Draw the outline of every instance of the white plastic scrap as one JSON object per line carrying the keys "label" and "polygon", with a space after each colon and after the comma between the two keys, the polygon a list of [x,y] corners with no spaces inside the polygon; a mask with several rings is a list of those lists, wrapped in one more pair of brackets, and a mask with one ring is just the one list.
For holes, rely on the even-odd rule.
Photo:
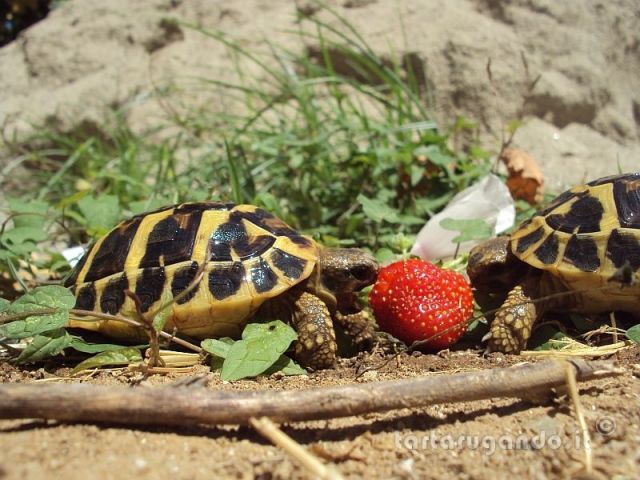
{"label": "white plastic scrap", "polygon": [[68,261],[72,268],[75,266],[84,254],[86,250],[86,246],[78,245],[79,246],[70,247],[63,250],[62,253],[63,257]]}
{"label": "white plastic scrap", "polygon": [[[441,220],[448,218],[458,220],[481,219],[492,227],[494,235],[509,229],[515,223],[515,205],[507,187],[502,180],[493,174],[489,174],[470,187],[458,193],[442,211],[431,218],[424,226],[418,234],[411,253],[427,260],[434,260],[450,257],[455,254],[457,245],[451,241],[460,233],[440,227]],[[465,252],[481,241],[469,241],[461,244],[457,252]]]}

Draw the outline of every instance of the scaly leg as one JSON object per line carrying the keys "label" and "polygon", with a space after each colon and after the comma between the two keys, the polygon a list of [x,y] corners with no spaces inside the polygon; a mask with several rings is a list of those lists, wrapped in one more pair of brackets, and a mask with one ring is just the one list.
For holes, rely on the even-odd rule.
{"label": "scaly leg", "polygon": [[339,312],[336,313],[336,320],[344,329],[356,348],[361,351],[370,350],[374,342],[374,327],[366,311],[359,311],[361,312],[347,314],[343,314]]}
{"label": "scaly leg", "polygon": [[325,303],[319,297],[307,292],[301,292],[294,301],[294,309],[291,321],[298,334],[298,340],[295,346],[296,358],[303,365],[316,369],[331,368],[335,366],[337,348],[336,339],[331,316]]}
{"label": "scaly leg", "polygon": [[337,311],[335,315],[335,320],[344,330],[355,347],[361,351],[370,350],[373,345],[375,337],[374,325],[367,312],[364,311],[359,303],[357,294],[352,292],[336,295],[337,305]]}
{"label": "scaly leg", "polygon": [[509,293],[501,308],[496,314],[491,325],[487,350],[508,353],[517,353],[526,348],[527,342],[530,336],[534,322],[541,316],[545,308],[539,303],[531,302],[539,297],[540,276],[535,277],[515,286]]}

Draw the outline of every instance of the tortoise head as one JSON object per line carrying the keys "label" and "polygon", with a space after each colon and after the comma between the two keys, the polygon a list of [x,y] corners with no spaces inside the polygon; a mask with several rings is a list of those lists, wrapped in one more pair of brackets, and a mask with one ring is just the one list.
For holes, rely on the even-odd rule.
{"label": "tortoise head", "polygon": [[377,277],[379,266],[374,257],[370,254],[362,250],[355,248],[324,248],[320,255],[320,269],[321,281],[325,288],[335,294],[358,291],[367,286],[373,284]]}
{"label": "tortoise head", "polygon": [[472,285],[476,290],[492,292],[509,291],[525,274],[528,269],[528,265],[513,254],[510,247],[510,238],[505,236],[490,239],[481,244],[474,247],[470,252],[467,269],[467,273]]}

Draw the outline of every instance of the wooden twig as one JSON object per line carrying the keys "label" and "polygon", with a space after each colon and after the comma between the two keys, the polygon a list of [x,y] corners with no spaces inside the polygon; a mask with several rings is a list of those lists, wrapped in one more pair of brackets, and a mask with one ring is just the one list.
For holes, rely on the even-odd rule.
{"label": "wooden twig", "polygon": [[580,401],[577,385],[573,370],[569,364],[565,364],[565,369],[566,383],[570,397],[574,406],[574,410],[582,436],[582,443],[584,450],[585,457],[584,464],[585,470],[587,474],[592,474],[592,467],[593,463],[592,459],[593,455],[592,450],[592,443],[587,424],[584,415],[584,410]]}
{"label": "wooden twig", "polygon": [[[0,418],[38,418],[80,422],[98,422],[145,425],[247,424],[250,418],[265,416],[276,422],[287,422],[326,419],[399,409],[501,397],[530,397],[532,391],[545,390],[566,384],[565,361],[554,361],[526,363],[511,367],[454,374],[445,374],[402,380],[288,391],[249,391],[223,392],[204,389],[156,388],[129,388],[84,384],[48,385],[10,384],[0,385]],[[610,361],[589,361],[569,360],[578,381],[616,375],[623,372]]]}
{"label": "wooden twig", "polygon": [[286,434],[274,423],[268,417],[262,417],[258,418],[250,418],[249,423],[256,431],[286,452],[295,459],[310,473],[316,478],[327,480],[341,480],[343,478],[337,470],[331,466],[326,465],[302,446]]}

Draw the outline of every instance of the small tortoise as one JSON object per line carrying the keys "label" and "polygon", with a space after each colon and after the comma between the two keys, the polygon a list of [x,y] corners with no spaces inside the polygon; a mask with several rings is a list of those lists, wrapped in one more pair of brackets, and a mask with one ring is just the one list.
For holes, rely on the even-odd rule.
{"label": "small tortoise", "polygon": [[[640,172],[605,177],[566,191],[553,200],[550,205],[525,222],[509,237],[494,238],[471,249],[467,271],[478,296],[502,292],[509,294],[491,324],[488,347],[489,351],[518,352],[525,348],[534,323],[545,311],[558,310],[592,313],[618,310],[640,313],[640,284],[637,279],[640,268]],[[619,273],[625,270],[632,275],[633,282],[623,281]]]}
{"label": "small tortoise", "polygon": [[[196,287],[171,306],[165,329],[197,338],[230,336],[238,337],[244,325],[251,317],[278,318],[290,322],[297,331],[296,358],[305,365],[314,368],[327,368],[335,365],[337,348],[333,320],[337,321],[358,347],[365,348],[372,340],[372,327],[358,305],[355,292],[373,283],[379,267],[371,255],[359,249],[323,248],[310,238],[299,233],[271,214],[255,206],[226,203],[204,202],[182,204],[139,215],[122,222],[94,244],[83,257],[65,283],[76,294],[76,308],[134,317],[136,308],[133,300],[124,293],[128,289],[137,296],[143,313],[175,297],[191,283],[203,262],[207,262],[204,277]],[[135,341],[145,336],[140,329],[115,321],[84,322],[72,319],[68,325],[94,330],[116,338]]]}

